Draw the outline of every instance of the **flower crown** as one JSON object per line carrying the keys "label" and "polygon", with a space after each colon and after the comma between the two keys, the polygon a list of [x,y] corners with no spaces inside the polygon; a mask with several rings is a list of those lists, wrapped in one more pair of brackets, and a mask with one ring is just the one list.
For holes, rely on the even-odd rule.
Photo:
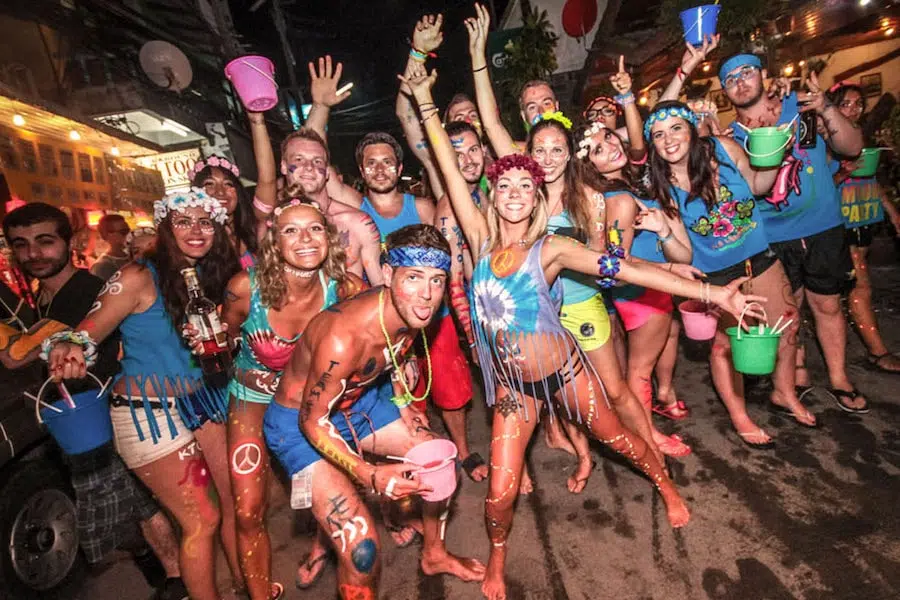
{"label": "flower crown", "polygon": [[542,186],[545,175],[544,170],[529,156],[522,154],[509,154],[493,162],[488,168],[486,173],[488,178],[492,185],[495,185],[498,179],[507,171],[515,168],[527,170],[531,175],[536,187]]}
{"label": "flower crown", "polygon": [[582,138],[578,143],[579,148],[575,155],[579,159],[584,159],[590,153],[591,147],[591,140],[595,134],[602,132],[607,127],[602,123],[598,121],[593,123],[584,130]]}
{"label": "flower crown", "polygon": [[549,111],[541,114],[538,121],[555,121],[561,124],[566,130],[570,130],[572,126],[572,121],[566,117],[561,111]]}
{"label": "flower crown", "polygon": [[319,212],[324,218],[324,214],[319,205],[316,201],[305,198],[294,197],[287,201],[276,207],[273,211],[273,217],[266,220],[267,227],[271,227],[277,219],[285,210],[298,206],[308,206]]}
{"label": "flower crown", "polygon": [[190,191],[169,194],[154,203],[154,225],[158,226],[171,212],[183,212],[187,209],[198,207],[207,212],[214,221],[222,225],[226,223],[228,216],[225,207],[216,199],[208,195],[200,188],[192,187]]}
{"label": "flower crown", "polygon": [[644,137],[649,140],[652,125],[656,122],[663,121],[671,117],[679,117],[691,123],[696,127],[699,121],[696,113],[683,106],[674,106],[672,107],[659,109],[651,113],[644,125]]}
{"label": "flower crown", "polygon": [[240,177],[240,172],[239,168],[224,157],[213,155],[204,160],[205,159],[197,160],[188,173],[188,178],[191,182],[197,174],[207,167],[218,167],[222,169],[230,171],[236,177]]}

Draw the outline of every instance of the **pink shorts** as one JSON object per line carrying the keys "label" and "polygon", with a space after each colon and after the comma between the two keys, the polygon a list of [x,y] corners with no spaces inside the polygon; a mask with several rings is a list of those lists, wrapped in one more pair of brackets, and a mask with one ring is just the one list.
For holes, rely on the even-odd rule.
{"label": "pink shorts", "polygon": [[621,317],[626,330],[631,331],[643,326],[653,315],[669,313],[673,311],[672,295],[648,288],[644,288],[643,293],[635,299],[613,299],[617,311]]}
{"label": "pink shorts", "polygon": [[[473,393],[468,361],[459,344],[459,340],[452,315],[448,315],[438,321],[432,322],[426,330],[432,367],[432,387],[431,396],[435,406],[443,410],[459,410],[466,406],[471,400]],[[428,367],[423,352],[417,348],[420,377],[413,395],[420,396],[426,391]],[[424,403],[417,403],[417,408],[424,410]]]}

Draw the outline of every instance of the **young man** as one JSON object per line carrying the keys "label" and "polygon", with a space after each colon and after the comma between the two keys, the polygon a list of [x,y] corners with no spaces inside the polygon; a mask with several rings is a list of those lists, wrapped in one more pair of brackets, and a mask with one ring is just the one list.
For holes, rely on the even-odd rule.
{"label": "young man", "polygon": [[[816,136],[816,145],[811,148],[800,148],[799,139],[804,135],[800,125],[792,151],[787,153],[772,192],[761,204],[765,228],[771,247],[784,266],[799,307],[806,298],[815,317],[817,337],[822,347],[830,379],[829,391],[843,411],[855,413],[868,413],[867,401],[849,380],[846,369],[846,321],[840,305],[840,295],[851,281],[853,268],[845,235],[837,192],[828,166],[827,151],[852,158],[860,153],[863,143],[861,131],[826,100],[812,72],[807,83],[809,93],[792,93],[783,98],[765,93],[764,84],[767,73],[756,55],[738,54],[724,61],[718,73],[722,87],[736,109],[737,121],[743,127],[732,127],[736,141],[742,144],[747,136],[745,129],[790,124],[803,112],[815,110],[824,123],[824,133]],[[814,427],[816,419],[809,412],[794,417],[802,424]],[[808,375],[798,377],[797,388],[801,395],[809,388]]]}
{"label": "young man", "polygon": [[533,80],[526,83],[521,90],[519,98],[520,115],[527,128],[533,126],[539,117],[546,112],[554,112],[559,110],[559,104],[554,92],[549,83],[543,80]]}
{"label": "young man", "polygon": [[[112,442],[85,453],[65,456],[77,500],[79,541],[88,563],[96,564],[106,559],[118,548],[129,548],[149,583],[159,588],[155,598],[162,600],[182,600],[188,596],[180,577],[178,547],[171,525],[149,493],[127,470],[116,452]],[[75,268],[71,262],[72,228],[65,213],[45,203],[30,203],[7,214],[3,221],[3,232],[11,247],[16,261],[26,276],[39,280],[36,315],[39,320],[25,333],[0,335],[0,346],[7,339],[7,347],[0,347],[5,359],[13,359],[17,368],[36,360],[41,340],[62,329],[76,327],[88,313],[104,285],[103,281],[84,270]],[[117,372],[118,336],[111,336],[99,345],[97,362],[93,372],[103,381]],[[152,553],[158,557],[165,571],[165,581],[156,572],[160,569]],[[71,382],[70,391],[77,391],[79,383]],[[140,537],[141,531],[154,553]]]}
{"label": "young man", "polygon": [[[307,478],[313,513],[323,530],[330,535],[338,560],[338,585],[342,599],[374,600],[380,567],[379,542],[371,515],[356,489],[360,485],[393,499],[431,492],[415,475],[417,467],[402,462],[376,466],[362,459],[363,451],[379,456],[401,456],[420,443],[436,438],[423,414],[409,406],[413,398],[402,375],[398,373],[396,390],[406,390],[388,401],[376,388],[384,372],[396,369],[421,329],[427,326],[440,307],[450,266],[449,246],[438,231],[430,225],[410,225],[387,237],[383,271],[384,286],[334,306],[316,316],[308,325],[284,373],[266,421],[267,437],[273,450],[293,477],[298,466]],[[448,573],[467,581],[481,580],[485,569],[478,560],[456,557],[446,551],[443,540],[449,500],[423,503],[424,544],[421,559],[422,570],[429,575]],[[276,418],[285,411],[288,418]],[[424,375],[431,379],[430,368]]]}
{"label": "young man", "polygon": [[103,216],[99,221],[97,229],[99,234],[109,247],[90,268],[90,272],[104,281],[109,280],[111,276],[132,260],[127,251],[128,236],[130,228],[124,218],[117,214],[109,214]]}

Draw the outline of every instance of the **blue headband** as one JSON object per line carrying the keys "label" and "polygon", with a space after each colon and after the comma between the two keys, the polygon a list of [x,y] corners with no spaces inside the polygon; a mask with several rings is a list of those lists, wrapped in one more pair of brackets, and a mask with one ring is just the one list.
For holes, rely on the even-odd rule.
{"label": "blue headband", "polygon": [[449,273],[451,264],[450,254],[435,248],[419,246],[403,246],[387,250],[385,262],[393,267],[431,267],[439,269]]}
{"label": "blue headband", "polygon": [[756,55],[748,54],[738,54],[725,61],[721,66],[719,72],[719,77],[721,85],[724,87],[725,79],[730,72],[740,67],[747,66],[751,66],[762,69],[762,64],[760,60]]}
{"label": "blue headband", "polygon": [[674,106],[672,107],[659,109],[651,113],[644,125],[644,138],[649,139],[652,126],[655,122],[663,121],[671,117],[679,117],[691,123],[696,127],[700,121],[695,113],[686,107],[680,106]]}

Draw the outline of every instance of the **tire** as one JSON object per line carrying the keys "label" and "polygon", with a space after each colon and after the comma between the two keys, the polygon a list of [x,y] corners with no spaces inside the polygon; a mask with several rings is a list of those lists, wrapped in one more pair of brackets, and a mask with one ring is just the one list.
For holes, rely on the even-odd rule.
{"label": "tire", "polygon": [[3,570],[0,585],[0,597],[21,600],[41,599],[46,600],[71,597],[70,591],[82,583],[85,569],[85,561],[79,550],[76,508],[72,491],[65,477],[45,459],[23,462],[0,490],[0,566]]}

